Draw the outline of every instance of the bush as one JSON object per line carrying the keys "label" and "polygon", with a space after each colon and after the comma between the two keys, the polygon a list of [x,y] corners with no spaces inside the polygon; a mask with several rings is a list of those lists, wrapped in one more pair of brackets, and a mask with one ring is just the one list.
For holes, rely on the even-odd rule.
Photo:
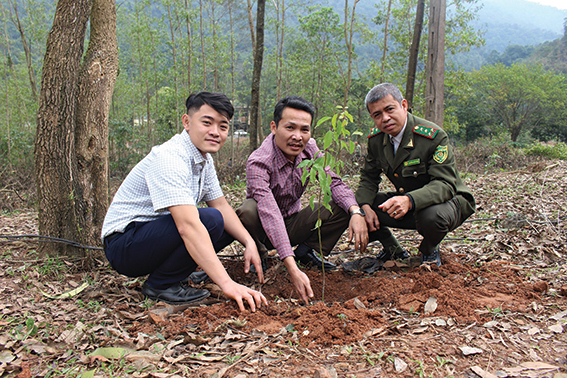
{"label": "bush", "polygon": [[541,156],[550,158],[554,159],[567,160],[567,144],[563,143],[538,143],[534,142],[531,146],[528,147],[524,150],[527,155],[534,156]]}
{"label": "bush", "polygon": [[510,170],[514,170],[522,168],[534,162],[532,158],[526,155],[523,149],[513,146],[506,135],[502,135],[490,138],[481,138],[472,143],[460,148],[455,148],[455,157],[457,162],[458,168],[461,173],[475,173],[479,174]]}

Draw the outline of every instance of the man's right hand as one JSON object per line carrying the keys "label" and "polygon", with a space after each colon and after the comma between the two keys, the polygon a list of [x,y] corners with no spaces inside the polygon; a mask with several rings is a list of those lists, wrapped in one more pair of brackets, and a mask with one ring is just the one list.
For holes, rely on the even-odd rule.
{"label": "man's right hand", "polygon": [[245,311],[244,301],[245,299],[248,303],[252,312],[256,312],[256,307],[260,308],[263,302],[267,306],[268,304],[266,299],[263,294],[257,291],[235,282],[231,280],[231,282],[229,282],[221,288],[226,296],[236,301],[239,307],[240,311]]}
{"label": "man's right hand", "polygon": [[310,302],[309,298],[314,297],[313,291],[310,284],[310,281],[307,275],[299,269],[295,261],[294,256],[288,256],[283,260],[290,275],[296,291],[307,306]]}
{"label": "man's right hand", "polygon": [[380,223],[378,217],[375,212],[371,207],[370,205],[366,204],[362,206],[362,207],[366,214],[365,219],[367,224],[368,230],[368,232],[372,232],[377,231],[380,227]]}

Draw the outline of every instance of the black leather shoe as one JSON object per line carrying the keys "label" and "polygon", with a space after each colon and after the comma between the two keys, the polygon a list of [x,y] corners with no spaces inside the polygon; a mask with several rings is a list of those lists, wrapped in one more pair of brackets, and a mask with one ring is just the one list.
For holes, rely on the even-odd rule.
{"label": "black leather shoe", "polygon": [[[267,273],[266,272],[268,269],[267,263],[267,259],[261,259],[261,262],[263,273]],[[255,274],[256,274],[256,269],[254,265],[252,264],[251,263],[249,272]]]}
{"label": "black leather shoe", "polygon": [[179,283],[171,286],[169,288],[160,290],[150,287],[146,282],[142,287],[142,294],[146,297],[155,301],[162,301],[166,303],[174,305],[189,304],[197,302],[209,297],[210,293],[209,291],[202,289],[198,289],[185,285]]}
{"label": "black leather shoe", "polygon": [[411,257],[409,253],[406,250],[402,249],[398,249],[392,256],[392,252],[388,251],[385,250],[387,249],[383,249],[376,257],[379,261],[385,262],[391,260],[403,260],[408,259]]}
{"label": "black leather shoe", "polygon": [[432,253],[428,255],[423,255],[425,254],[421,253],[421,264],[436,264],[437,266],[441,266],[440,250],[437,246]]}
{"label": "black leather shoe", "polygon": [[[322,270],[322,265],[323,261],[316,255],[313,249],[309,249],[306,254],[300,257],[295,256],[296,261],[299,261],[303,266],[308,267],[315,267]],[[337,266],[329,262],[325,261],[324,266],[325,271],[335,270]]]}
{"label": "black leather shoe", "polygon": [[206,272],[202,271],[194,271],[189,275],[189,279],[195,284],[200,284],[205,282],[210,279]]}

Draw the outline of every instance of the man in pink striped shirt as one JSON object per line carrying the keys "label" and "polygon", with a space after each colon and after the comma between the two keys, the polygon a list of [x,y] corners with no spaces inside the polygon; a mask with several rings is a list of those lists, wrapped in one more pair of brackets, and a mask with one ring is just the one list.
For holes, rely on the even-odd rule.
{"label": "man in pink striped shirt", "polygon": [[[319,152],[315,140],[311,138],[311,128],[314,112],[313,105],[301,97],[291,96],[278,101],[274,111],[274,119],[271,123],[271,133],[257,150],[252,153],[248,159],[246,171],[247,179],[247,199],[237,210],[237,214],[256,242],[261,256],[266,254],[268,250],[275,248],[285,264],[294,284],[295,289],[306,303],[313,294],[308,277],[297,267],[296,260],[306,266],[312,265],[321,268],[322,262],[316,251],[320,251],[318,231],[315,227],[318,217],[317,205],[313,211],[309,206],[302,209],[300,199],[305,190],[309,180],[303,185],[301,181],[302,171],[298,166],[304,159],[313,159]],[[332,212],[321,206],[321,220],[322,254],[327,257],[344,231],[348,226],[349,240],[354,239],[356,249],[365,250],[368,238],[367,227],[362,209],[358,206],[354,194],[338,176],[331,172]],[[335,269],[333,264],[325,262],[325,269]],[[291,248],[296,245],[295,251]]]}

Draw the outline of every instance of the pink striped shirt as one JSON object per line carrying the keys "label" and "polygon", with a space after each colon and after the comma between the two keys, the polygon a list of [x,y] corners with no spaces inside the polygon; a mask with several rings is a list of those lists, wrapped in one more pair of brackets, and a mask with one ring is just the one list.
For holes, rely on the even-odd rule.
{"label": "pink striped shirt", "polygon": [[[266,234],[277,251],[281,260],[294,254],[286,230],[284,219],[300,211],[301,207],[300,199],[308,184],[309,178],[304,186],[301,181],[302,170],[296,167],[305,159],[312,159],[319,151],[314,138],[309,140],[304,151],[296,157],[295,162],[288,160],[276,145],[272,133],[264,141],[260,147],[251,154],[248,160],[246,169],[247,181],[247,198],[253,198],[257,203],[259,217]],[[357,204],[354,194],[351,190],[335,173],[331,172],[332,180],[331,184],[332,200],[347,212],[350,207]]]}

